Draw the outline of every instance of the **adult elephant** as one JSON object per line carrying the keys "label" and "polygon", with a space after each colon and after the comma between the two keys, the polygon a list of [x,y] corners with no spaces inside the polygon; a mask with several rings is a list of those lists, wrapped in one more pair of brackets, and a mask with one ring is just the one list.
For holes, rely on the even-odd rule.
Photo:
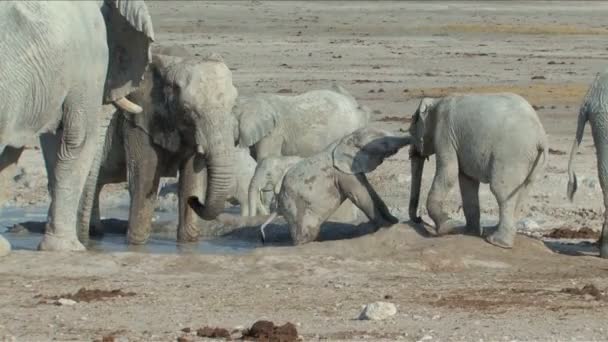
{"label": "adult elephant", "polygon": [[582,141],[585,126],[587,121],[589,121],[596,150],[597,166],[599,182],[603,193],[604,211],[604,219],[601,236],[599,241],[601,258],[608,258],[608,103],[606,100],[608,97],[608,69],[606,69],[597,74],[584,98],[579,110],[576,133],[571,149],[568,165],[568,172],[569,178],[567,190],[567,196],[571,202],[577,189],[577,179],[574,169],[574,158]]}
{"label": "adult elephant", "polygon": [[334,141],[359,129],[366,126],[369,122],[370,114],[368,109],[359,105],[354,97],[345,89],[338,85],[333,85],[330,89],[314,90],[299,95],[291,96],[272,94],[259,94],[248,97],[243,96],[238,98],[233,112],[239,123],[238,139],[241,146],[253,148],[254,156],[258,162],[267,157],[293,156],[308,157],[321,151]]}
{"label": "adult elephant", "polygon": [[151,64],[139,89],[128,97],[143,106],[143,113],[135,115],[122,112],[116,113],[109,127],[103,153],[102,164],[98,181],[91,178],[85,187],[87,192],[86,198],[95,200],[85,202],[80,237],[85,240],[89,233],[88,217],[93,204],[93,227],[98,234],[100,229],[98,197],[103,184],[129,181],[130,206],[127,239],[130,244],[145,244],[151,233],[150,225],[156,201],[160,177],[174,177],[179,171],[179,207],[178,242],[197,241],[200,232],[187,201],[190,196],[200,196],[205,198],[205,207],[201,214],[205,220],[214,219],[224,208],[225,202],[232,191],[234,172],[234,122],[231,111],[238,93],[232,82],[232,74],[220,56],[213,54],[203,58],[185,58],[154,53]]}
{"label": "adult elephant", "polygon": [[[125,110],[136,113],[142,109],[124,98],[139,85],[150,58],[149,46],[154,37],[151,19],[143,1],[107,0],[103,1],[0,1],[0,94],[0,143],[19,150],[34,136],[62,127],[61,134],[41,140],[46,156],[52,151],[56,152],[47,162],[53,172],[49,174],[51,202],[45,234],[39,246],[40,250],[83,250],[84,246],[78,241],[76,232],[77,212],[87,177],[96,178],[99,160],[96,153],[96,147],[105,134],[104,121],[111,110],[108,106],[102,109],[102,104],[114,104]],[[13,149],[10,154],[18,156]]]}

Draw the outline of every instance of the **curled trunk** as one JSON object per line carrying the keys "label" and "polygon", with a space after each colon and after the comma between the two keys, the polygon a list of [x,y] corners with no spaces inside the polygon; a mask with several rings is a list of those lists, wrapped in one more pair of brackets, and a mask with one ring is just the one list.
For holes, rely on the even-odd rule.
{"label": "curled trunk", "polygon": [[421,223],[422,219],[417,214],[419,203],[423,170],[425,161],[423,157],[415,153],[410,156],[411,162],[411,186],[409,206],[409,216],[412,221],[416,223]]}
{"label": "curled trunk", "polygon": [[196,213],[200,217],[205,220],[211,220],[216,218],[223,210],[230,191],[233,179],[233,161],[234,157],[231,149],[227,149],[222,152],[214,151],[210,151],[207,160],[207,187],[204,204],[199,202],[195,197],[189,199],[189,205]]}

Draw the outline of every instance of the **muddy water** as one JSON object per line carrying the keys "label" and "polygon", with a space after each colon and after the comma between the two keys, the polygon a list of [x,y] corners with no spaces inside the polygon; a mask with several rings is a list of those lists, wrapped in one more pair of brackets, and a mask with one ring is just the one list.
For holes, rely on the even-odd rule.
{"label": "muddy water", "polygon": [[[128,208],[125,204],[104,210],[104,216],[116,218],[112,220],[102,220],[107,233],[101,238],[91,239],[87,246],[89,250],[99,252],[116,252],[131,251],[149,253],[181,253],[236,254],[245,252],[262,245],[256,241],[231,237],[215,237],[203,240],[197,243],[181,244],[175,242],[175,212],[157,212],[153,225],[153,232],[148,244],[141,246],[131,246],[126,244],[124,232],[128,215]],[[0,233],[9,240],[14,250],[35,250],[42,237],[42,233],[47,214],[47,207],[6,207],[0,209]],[[17,232],[10,231],[15,224],[20,224],[25,228]]]}

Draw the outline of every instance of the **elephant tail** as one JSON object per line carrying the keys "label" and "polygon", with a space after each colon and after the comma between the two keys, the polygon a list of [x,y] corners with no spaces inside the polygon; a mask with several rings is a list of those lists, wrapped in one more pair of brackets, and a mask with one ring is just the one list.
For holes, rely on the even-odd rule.
{"label": "elephant tail", "polygon": [[579,112],[578,121],[576,135],[571,148],[568,165],[568,176],[569,178],[567,188],[567,196],[570,201],[572,201],[578,186],[577,183],[577,179],[576,175],[574,171],[573,164],[574,157],[577,153],[583,137],[585,125],[588,119],[588,117],[586,109],[582,108],[580,114]]}
{"label": "elephant tail", "polygon": [[266,226],[270,224],[277,216],[278,215],[277,212],[275,212],[270,215],[270,217],[261,225],[260,230],[260,234],[262,243],[264,244],[266,240],[264,229],[266,228]]}
{"label": "elephant tail", "polygon": [[[545,141],[540,141],[537,145],[537,154],[531,169],[526,178],[524,182],[524,185],[528,185],[532,182],[532,178],[539,166],[543,166],[546,162],[548,152],[548,148]],[[542,158],[542,164],[541,161],[541,156]]]}

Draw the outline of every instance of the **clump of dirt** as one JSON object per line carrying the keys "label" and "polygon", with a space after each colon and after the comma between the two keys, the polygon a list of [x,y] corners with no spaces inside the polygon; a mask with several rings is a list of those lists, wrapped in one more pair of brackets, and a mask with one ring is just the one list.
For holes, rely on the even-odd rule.
{"label": "clump of dirt", "polygon": [[565,288],[560,291],[566,293],[573,295],[588,296],[595,298],[595,300],[608,300],[608,296],[603,292],[598,289],[595,285],[591,284],[587,284],[580,288]]}
{"label": "clump of dirt", "polygon": [[548,150],[549,154],[558,155],[564,155],[567,153],[565,152],[560,150],[549,148]]}
{"label": "clump of dirt", "polygon": [[281,326],[276,326],[273,322],[261,320],[254,323],[249,330],[243,332],[243,339],[246,340],[262,341],[283,342],[287,342],[298,341],[298,333],[294,324],[288,322]]}
{"label": "clump of dirt", "polygon": [[101,301],[108,298],[123,297],[128,297],[137,295],[135,292],[125,292],[120,289],[110,290],[92,289],[80,288],[76,293],[72,294],[67,294],[56,296],[43,297],[42,295],[35,296],[36,299],[41,297],[45,298],[38,303],[43,304],[48,304],[47,300],[51,300],[55,301],[61,299],[68,299],[72,300],[76,302],[84,302]]}
{"label": "clump of dirt", "polygon": [[101,339],[95,339],[94,342],[115,342],[119,340],[120,336],[126,334],[127,331],[125,330],[117,330],[119,331],[115,331],[103,336]]}
{"label": "clump of dirt", "polygon": [[388,116],[381,117],[383,118],[378,119],[378,121],[385,122],[395,121],[398,122],[402,122],[406,123],[411,122],[411,118],[407,117]]}
{"label": "clump of dirt", "polygon": [[230,339],[230,333],[227,329],[216,327],[215,328],[209,327],[206,326],[197,330],[197,336],[201,337],[212,338],[221,338]]}
{"label": "clump of dirt", "polygon": [[598,239],[600,234],[599,232],[594,231],[587,227],[584,227],[578,230],[574,230],[566,227],[562,227],[551,230],[552,231],[544,235],[544,237],[558,239]]}

